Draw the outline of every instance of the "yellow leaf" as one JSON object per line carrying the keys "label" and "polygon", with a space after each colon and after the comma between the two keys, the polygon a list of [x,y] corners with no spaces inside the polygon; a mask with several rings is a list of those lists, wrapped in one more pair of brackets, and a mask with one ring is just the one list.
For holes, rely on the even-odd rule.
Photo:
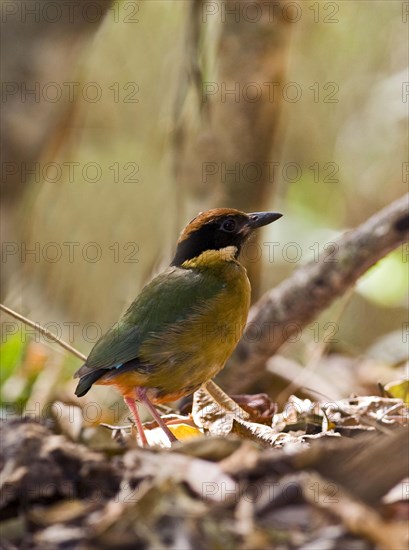
{"label": "yellow leaf", "polygon": [[183,441],[195,437],[203,436],[203,433],[197,428],[183,423],[178,424],[168,424],[168,427],[178,440]]}
{"label": "yellow leaf", "polygon": [[389,383],[384,386],[384,390],[387,391],[390,396],[394,398],[399,398],[403,400],[408,406],[409,402],[409,380],[400,380],[398,381],[394,381]]}
{"label": "yellow leaf", "polygon": [[[167,424],[171,431],[179,441],[184,441],[204,435],[198,428],[189,425],[185,423],[179,423],[177,424]],[[162,428],[159,427],[151,429],[145,429],[145,434],[147,438],[149,445],[157,445],[161,447],[170,447],[170,443],[167,437],[163,432]]]}

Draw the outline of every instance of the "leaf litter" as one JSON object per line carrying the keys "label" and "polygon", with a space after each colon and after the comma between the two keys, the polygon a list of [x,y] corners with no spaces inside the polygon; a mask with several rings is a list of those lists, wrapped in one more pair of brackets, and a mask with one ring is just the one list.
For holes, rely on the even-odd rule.
{"label": "leaf litter", "polygon": [[77,413],[71,425],[64,416],[65,407],[60,401],[51,408],[55,417],[52,424],[27,418],[16,418],[2,422],[0,466],[2,471],[0,510],[4,548],[57,549],[107,548],[242,549],[376,549],[394,550],[407,547],[408,485],[408,417],[404,400],[395,397],[357,396],[329,403],[319,403],[291,396],[281,410],[264,394],[237,396],[221,407],[205,388],[195,393],[191,414],[168,416],[167,421],[181,441],[169,448],[154,422],[145,426],[151,449],[137,447],[132,426],[102,426],[81,431]]}

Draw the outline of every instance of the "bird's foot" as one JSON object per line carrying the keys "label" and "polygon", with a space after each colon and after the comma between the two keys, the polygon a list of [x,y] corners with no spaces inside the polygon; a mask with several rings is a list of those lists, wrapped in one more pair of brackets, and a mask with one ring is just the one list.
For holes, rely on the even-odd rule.
{"label": "bird's foot", "polygon": [[143,447],[150,447],[146,437],[145,433],[139,414],[137,406],[134,399],[126,397],[123,399],[131,412],[134,419],[137,430],[140,437],[141,441]]}
{"label": "bird's foot", "polygon": [[169,440],[171,444],[179,440],[175,436],[161,417],[159,413],[149,399],[146,394],[146,388],[136,388],[136,395],[137,399],[146,405],[152,415]]}

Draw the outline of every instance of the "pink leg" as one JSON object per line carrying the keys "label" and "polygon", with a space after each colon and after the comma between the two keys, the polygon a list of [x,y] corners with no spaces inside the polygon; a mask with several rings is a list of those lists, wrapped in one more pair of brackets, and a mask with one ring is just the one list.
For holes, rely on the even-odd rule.
{"label": "pink leg", "polygon": [[153,417],[164,432],[168,438],[171,443],[177,441],[177,439],[162,419],[160,415],[152,403],[151,403],[146,394],[146,390],[143,388],[137,388],[136,393],[137,399],[146,405],[151,413]]}
{"label": "pink leg", "polygon": [[149,447],[149,446],[140,418],[137,406],[134,399],[125,397],[124,400],[126,404],[131,412],[135,422],[137,430],[142,442],[142,447]]}

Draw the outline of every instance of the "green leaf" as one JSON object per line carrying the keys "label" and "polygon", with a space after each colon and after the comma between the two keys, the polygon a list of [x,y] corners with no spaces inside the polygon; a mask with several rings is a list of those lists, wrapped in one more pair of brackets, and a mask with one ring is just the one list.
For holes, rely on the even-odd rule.
{"label": "green leaf", "polygon": [[20,330],[17,333],[9,336],[0,346],[0,385],[3,385],[6,380],[18,369],[21,363],[27,344]]}
{"label": "green leaf", "polygon": [[407,297],[409,282],[409,274],[408,265],[403,262],[399,251],[395,251],[383,259],[370,269],[357,283],[357,291],[371,301],[383,306],[391,307],[404,305]]}

